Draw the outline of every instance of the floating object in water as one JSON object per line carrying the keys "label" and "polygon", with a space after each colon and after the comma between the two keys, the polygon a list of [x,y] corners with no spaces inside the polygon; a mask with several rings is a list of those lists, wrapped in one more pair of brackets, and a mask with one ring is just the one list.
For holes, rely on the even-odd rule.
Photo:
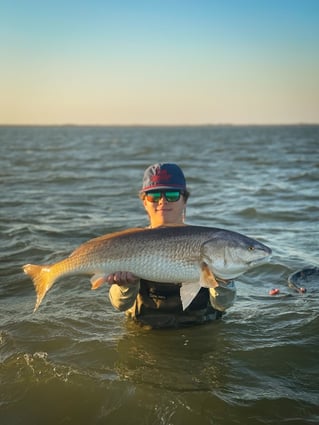
{"label": "floating object in water", "polygon": [[281,292],[280,291],[278,288],[274,288],[269,291],[269,295],[277,295]]}
{"label": "floating object in water", "polygon": [[302,294],[307,292],[307,288],[303,285],[306,284],[312,286],[313,283],[318,282],[319,282],[319,267],[306,267],[293,273],[288,277],[288,286],[297,292]]}

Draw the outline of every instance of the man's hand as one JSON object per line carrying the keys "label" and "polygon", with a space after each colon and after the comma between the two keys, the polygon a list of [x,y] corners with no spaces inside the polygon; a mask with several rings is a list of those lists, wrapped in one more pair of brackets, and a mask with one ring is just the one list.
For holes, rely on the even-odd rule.
{"label": "man's hand", "polygon": [[120,286],[132,286],[136,285],[139,281],[139,278],[130,272],[120,271],[113,273],[106,276],[106,281],[109,285],[116,284]]}

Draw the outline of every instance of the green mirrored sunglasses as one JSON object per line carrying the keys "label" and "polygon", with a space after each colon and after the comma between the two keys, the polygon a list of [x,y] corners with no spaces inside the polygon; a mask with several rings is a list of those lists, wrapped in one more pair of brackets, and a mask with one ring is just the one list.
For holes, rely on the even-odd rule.
{"label": "green mirrored sunglasses", "polygon": [[147,192],[145,193],[145,197],[149,202],[158,203],[163,196],[168,202],[177,202],[182,194],[182,192],[178,190],[157,190],[159,191],[155,191]]}

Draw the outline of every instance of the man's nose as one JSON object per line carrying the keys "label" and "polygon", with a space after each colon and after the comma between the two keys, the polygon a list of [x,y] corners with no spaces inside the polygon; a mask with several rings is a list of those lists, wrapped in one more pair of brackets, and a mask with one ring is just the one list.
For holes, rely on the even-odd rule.
{"label": "man's nose", "polygon": [[165,204],[167,201],[163,193],[161,193],[161,197],[159,201],[159,203]]}

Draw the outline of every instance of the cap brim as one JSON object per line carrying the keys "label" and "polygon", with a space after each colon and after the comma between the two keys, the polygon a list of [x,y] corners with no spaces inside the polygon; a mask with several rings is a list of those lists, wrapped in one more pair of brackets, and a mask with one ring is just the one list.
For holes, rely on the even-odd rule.
{"label": "cap brim", "polygon": [[140,192],[141,193],[154,190],[170,189],[172,190],[176,189],[177,190],[186,190],[186,188],[185,186],[177,185],[158,185],[154,186],[149,186],[141,189]]}

